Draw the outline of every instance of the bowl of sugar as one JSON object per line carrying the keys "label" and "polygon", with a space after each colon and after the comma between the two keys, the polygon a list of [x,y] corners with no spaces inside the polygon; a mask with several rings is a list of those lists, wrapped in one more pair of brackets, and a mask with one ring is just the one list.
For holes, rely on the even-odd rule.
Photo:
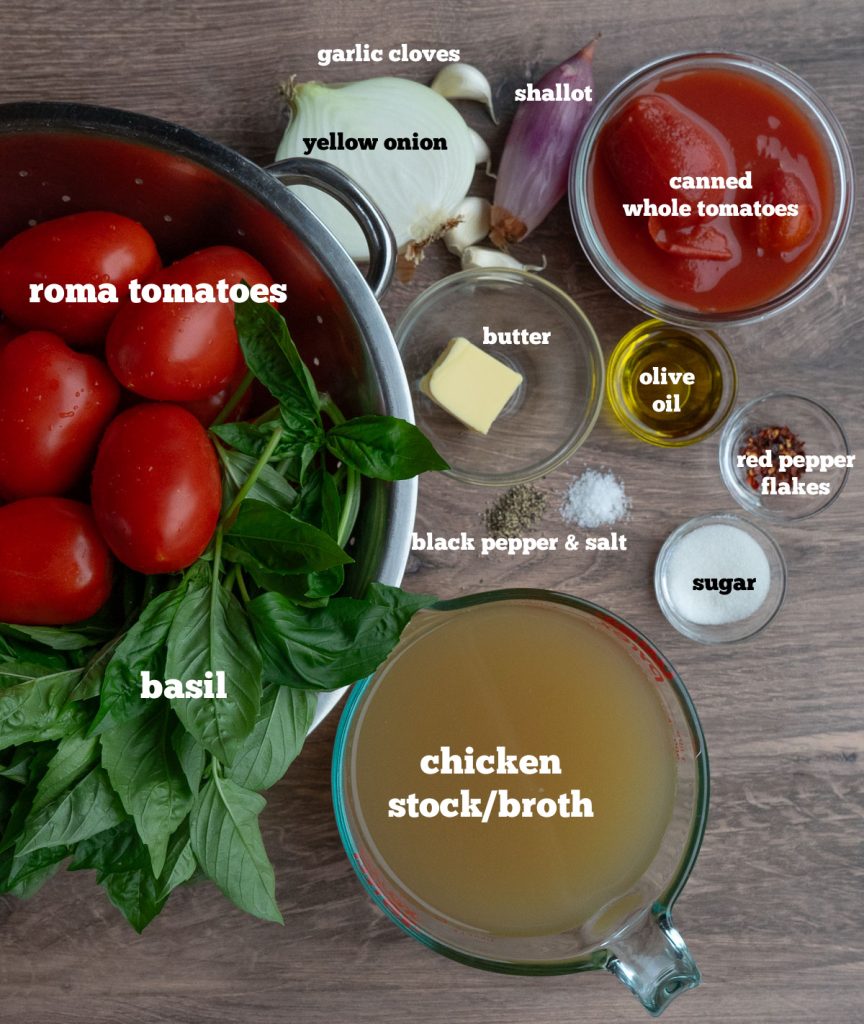
{"label": "bowl of sugar", "polygon": [[667,538],[657,558],[654,579],[655,591],[660,608],[671,625],[688,638],[707,644],[735,642],[751,638],[768,626],[780,610],[786,593],[786,566],[780,547],[767,532],[743,516],[724,512],[697,517],[682,524]]}

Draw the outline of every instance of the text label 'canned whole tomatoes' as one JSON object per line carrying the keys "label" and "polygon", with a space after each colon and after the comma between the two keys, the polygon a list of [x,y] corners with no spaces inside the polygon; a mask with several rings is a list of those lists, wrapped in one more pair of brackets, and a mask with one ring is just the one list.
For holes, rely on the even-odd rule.
{"label": "text label 'canned whole tomatoes'", "polygon": [[101,443],[93,472],[92,501],[99,530],[119,560],[134,570],[150,574],[174,572],[186,568],[202,554],[214,533],[221,507],[221,479],[215,451],[202,426],[191,413],[175,405],[158,403],[134,406],[117,417],[108,428]]}

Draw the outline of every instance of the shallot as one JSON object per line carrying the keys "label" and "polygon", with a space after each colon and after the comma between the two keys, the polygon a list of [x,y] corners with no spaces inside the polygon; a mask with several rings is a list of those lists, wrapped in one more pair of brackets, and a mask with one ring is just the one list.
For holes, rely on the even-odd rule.
{"label": "shallot", "polygon": [[566,192],[568,171],[573,153],[589,117],[593,100],[592,60],[596,40],[592,40],[587,46],[547,74],[535,88],[542,94],[547,88],[555,95],[582,95],[583,99],[528,99],[521,104],[508,135],[498,171],[492,214],[491,241],[501,248],[523,239],[540,224]]}

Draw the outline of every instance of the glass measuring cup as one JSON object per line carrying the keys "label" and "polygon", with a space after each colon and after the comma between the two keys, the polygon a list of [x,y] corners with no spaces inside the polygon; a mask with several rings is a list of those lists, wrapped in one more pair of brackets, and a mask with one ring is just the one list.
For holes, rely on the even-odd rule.
{"label": "glass measuring cup", "polygon": [[[647,639],[618,617],[584,600],[540,590],[503,590],[440,603],[415,617],[390,659],[373,675],[355,686],[340,722],[332,766],[334,802],[340,835],[355,871],[372,899],[405,931],[437,952],[468,965],[513,974],[546,975],[606,969],[623,981],[653,1016],[660,1013],[674,996],[698,985],[701,976],[671,918],[671,909],[693,866],[705,828],[708,799],[708,769],[704,737],[689,695],[674,668]],[[583,924],[554,934],[498,934],[472,927],[439,912],[401,882],[384,860],[367,830],[357,794],[355,754],[358,729],[388,666],[405,650],[423,640],[455,616],[471,616],[472,610],[493,602],[515,602],[519,607],[562,610],[608,636],[638,667],[660,701],[674,755],[675,792],[671,815],[651,863],[626,892],[619,893]]]}

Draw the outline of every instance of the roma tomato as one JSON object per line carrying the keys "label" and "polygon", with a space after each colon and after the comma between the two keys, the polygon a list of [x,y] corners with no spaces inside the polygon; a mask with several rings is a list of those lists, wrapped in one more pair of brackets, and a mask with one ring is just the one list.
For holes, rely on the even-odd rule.
{"label": "roma tomato", "polygon": [[[243,363],[234,323],[234,303],[229,301],[225,303],[127,303],[121,307],[111,326],[106,343],[106,354],[113,373],[125,387],[146,398],[174,402],[189,402],[212,396],[227,386]],[[178,261],[155,276],[152,282],[161,285],[216,285],[223,278],[229,286],[245,280],[249,285],[274,283],[265,268],[245,252],[232,247],[220,246],[198,251]]]}
{"label": "roma tomato", "polygon": [[8,499],[64,494],[82,478],[92,462],[99,439],[118,406],[120,389],[104,364],[95,357],[74,352],[58,337],[50,333],[33,331],[15,337],[0,352],[0,497]]}
{"label": "roma tomato", "polygon": [[187,567],[202,554],[214,533],[221,507],[221,479],[215,452],[202,426],[191,413],[173,404],[143,403],[124,411],[111,422],[100,444],[93,473],[92,500],[96,521],[103,537],[120,561],[136,571],[149,574],[174,572]]}
{"label": "roma tomato", "polygon": [[21,331],[10,324],[6,322],[0,322],[0,350],[2,350],[11,340],[19,335]]}
{"label": "roma tomato", "polygon": [[[213,395],[191,402],[182,403],[183,407],[193,414],[198,421],[205,427],[209,427],[224,408],[244,380],[247,368],[243,361],[239,370],[225,387]],[[243,395],[237,405],[227,419],[228,423],[241,420],[246,416],[252,400],[253,387],[249,386]]]}
{"label": "roma tomato", "polygon": [[95,614],[109,597],[112,583],[112,563],[109,551],[98,531],[90,508],[82,503],[62,498],[41,497],[25,499],[0,507],[0,621],[16,624],[58,626],[79,622]]}
{"label": "roma tomato", "polygon": [[9,240],[0,251],[0,307],[10,320],[23,327],[53,331],[72,344],[92,347],[101,341],[118,309],[117,304],[87,302],[69,303],[30,302],[30,284],[113,284],[120,299],[126,298],[132,278],[143,279],[152,276],[161,265],[154,241],[146,230],[134,220],[110,212],[84,212],[37,224]]}

